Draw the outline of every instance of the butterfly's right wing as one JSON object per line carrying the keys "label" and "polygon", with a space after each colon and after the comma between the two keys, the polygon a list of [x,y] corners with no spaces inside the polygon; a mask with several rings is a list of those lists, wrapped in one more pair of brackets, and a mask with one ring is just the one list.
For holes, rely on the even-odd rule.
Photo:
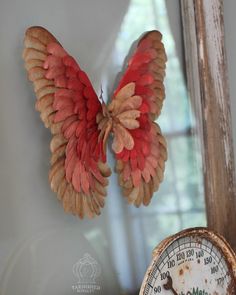
{"label": "butterfly's right wing", "polygon": [[161,42],[162,36],[158,31],[153,31],[145,34],[139,43],[134,53],[130,59],[126,70],[116,90],[112,101],[108,108],[112,114],[116,119],[113,124],[114,139],[112,147],[115,153],[117,161],[116,169],[119,175],[119,183],[121,186],[124,194],[128,201],[138,207],[142,204],[147,205],[149,204],[154,192],[158,189],[159,185],[163,178],[165,163],[167,156],[167,152],[166,143],[159,126],[154,121],[160,114],[165,94],[164,86],[163,82],[165,74],[166,55],[163,43]]}
{"label": "butterfly's right wing", "polygon": [[50,147],[52,153],[49,177],[52,190],[57,193],[58,198],[63,204],[65,211],[70,212],[83,218],[85,214],[90,217],[100,214],[100,208],[104,206],[104,199],[106,195],[107,178],[110,174],[110,170],[106,163],[106,157],[104,149],[103,136],[99,136],[101,132],[97,126],[103,118],[101,104],[85,72],[82,71],[77,63],[63,48],[52,34],[42,27],[31,27],[26,31],[24,43],[25,47],[23,54],[29,79],[33,82],[35,91],[37,98],[36,105],[36,109],[41,113],[40,116],[46,127],[49,127],[53,135]]}

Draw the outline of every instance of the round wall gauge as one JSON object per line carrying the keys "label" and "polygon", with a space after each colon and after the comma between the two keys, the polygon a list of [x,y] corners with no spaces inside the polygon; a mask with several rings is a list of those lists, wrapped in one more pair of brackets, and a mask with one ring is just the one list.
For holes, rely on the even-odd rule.
{"label": "round wall gauge", "polygon": [[223,237],[205,228],[188,229],[168,238],[160,243],[153,251],[153,259],[145,275],[140,291],[139,295],[156,295],[160,294],[173,295],[236,295],[236,256],[235,254]]}

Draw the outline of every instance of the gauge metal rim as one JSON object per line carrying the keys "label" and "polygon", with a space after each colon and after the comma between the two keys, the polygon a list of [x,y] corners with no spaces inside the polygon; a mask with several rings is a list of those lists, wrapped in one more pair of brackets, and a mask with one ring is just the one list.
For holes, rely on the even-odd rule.
{"label": "gauge metal rim", "polygon": [[177,240],[189,236],[195,236],[201,238],[206,238],[220,250],[224,256],[226,262],[230,270],[230,274],[236,285],[236,255],[231,247],[224,237],[214,231],[204,227],[196,227],[187,229],[186,229],[175,234],[165,239],[157,245],[152,254],[153,258],[145,274],[143,282],[140,291],[139,295],[144,295],[144,290],[148,281],[148,280],[153,268],[158,260],[160,256],[165,250],[168,246]]}

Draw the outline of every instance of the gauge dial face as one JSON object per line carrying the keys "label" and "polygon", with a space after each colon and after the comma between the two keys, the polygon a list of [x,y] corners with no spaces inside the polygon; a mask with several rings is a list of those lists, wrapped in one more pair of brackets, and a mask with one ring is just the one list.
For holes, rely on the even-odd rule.
{"label": "gauge dial face", "polygon": [[235,257],[231,257],[230,263],[222,248],[217,244],[215,240],[202,233],[197,234],[195,230],[193,234],[187,234],[173,240],[163,247],[157,250],[158,254],[156,257],[154,252],[154,259],[147,272],[145,279],[141,288],[140,294],[149,295],[167,294],[190,295],[216,295],[236,294],[235,278],[232,269],[232,262]]}

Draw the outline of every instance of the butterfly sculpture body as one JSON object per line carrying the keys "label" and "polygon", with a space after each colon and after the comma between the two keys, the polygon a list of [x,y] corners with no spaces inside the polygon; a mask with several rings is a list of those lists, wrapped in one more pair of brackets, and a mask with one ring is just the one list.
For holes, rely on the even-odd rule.
{"label": "butterfly sculpture body", "polygon": [[116,163],[116,171],[119,177],[119,183],[128,202],[138,207],[142,204],[148,205],[154,192],[158,189],[159,185],[163,178],[164,167],[167,157],[166,144],[159,127],[154,121],[159,116],[165,94],[163,82],[165,71],[166,57],[164,47],[161,41],[162,35],[157,31],[149,32],[143,36],[129,62],[126,70],[108,106],[101,102],[94,90],[88,77],[78,64],[64,49],[52,34],[42,27],[32,27],[27,30],[25,35],[23,56],[29,79],[33,82],[36,95],[36,108],[40,113],[41,118],[47,128],[51,129],[52,137],[50,148],[52,153],[49,179],[52,190],[57,193],[58,198],[62,203],[65,211],[77,215],[81,218],[85,216],[92,217],[99,215],[105,202],[106,188],[111,171],[106,162],[106,144],[109,134],[113,135],[112,149],[115,153]]}

